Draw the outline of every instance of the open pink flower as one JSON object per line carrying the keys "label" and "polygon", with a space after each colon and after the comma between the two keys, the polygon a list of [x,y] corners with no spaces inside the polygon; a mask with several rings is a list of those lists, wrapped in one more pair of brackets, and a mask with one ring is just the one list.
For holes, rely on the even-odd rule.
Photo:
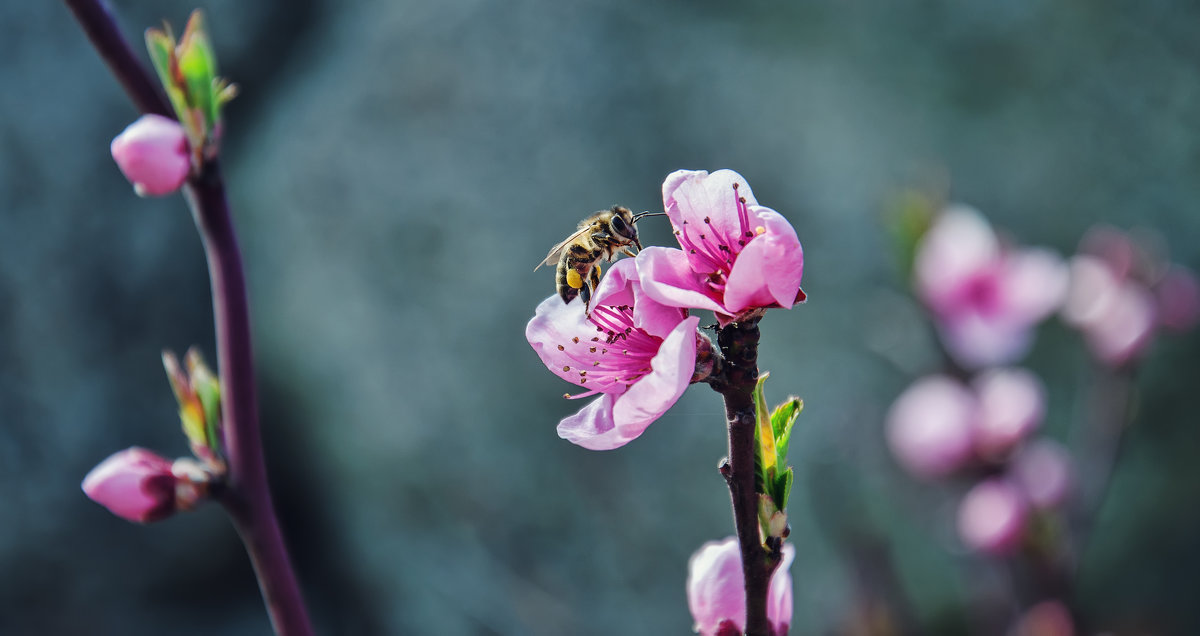
{"label": "open pink flower", "polygon": [[974,368],[1011,362],[1024,355],[1032,345],[1032,327],[1058,307],[1066,290],[1067,272],[1060,258],[1047,250],[1037,249],[1014,250],[1003,246],[986,219],[972,209],[956,205],[943,211],[918,246],[914,264],[915,289],[935,317],[940,335],[948,352],[963,366]]}
{"label": "open pink flower", "polygon": [[722,324],[734,321],[738,316],[760,308],[778,307],[789,308],[804,298],[800,286],[803,270],[803,250],[794,230],[784,217],[773,210],[759,205],[744,178],[736,172],[724,169],[713,173],[680,170],[668,175],[663,185],[664,207],[683,250],[649,246],[638,255],[641,284],[647,296],[669,306],[713,310]]}
{"label": "open pink flower", "polygon": [[175,513],[176,477],[172,471],[172,462],[148,450],[132,446],[109,457],[90,471],[82,483],[82,488],[89,498],[109,509],[114,514],[128,520],[143,523],[159,520]]}
{"label": "open pink flower", "polygon": [[[741,634],[745,626],[746,613],[741,556],[736,537],[729,537],[724,540],[708,542],[692,555],[689,561],[687,585],[688,604],[694,620],[693,630],[704,636],[724,636],[728,633]],[[768,588],[767,617],[775,634],[785,634],[792,620],[793,609],[792,578],[789,570],[794,557],[794,546],[786,543],[783,547],[782,561],[772,575]]]}
{"label": "open pink flower", "polygon": [[662,305],[647,297],[638,281],[638,259],[625,259],[613,265],[592,295],[590,314],[585,312],[582,301],[564,303],[556,294],[541,302],[526,329],[526,337],[545,365],[558,376],[589,391],[569,397],[600,396],[575,414],[562,420],[557,428],[560,437],[591,450],[607,450],[619,447],[634,439],[680,398],[695,372],[698,317],[688,317],[685,309]]}
{"label": "open pink flower", "polygon": [[139,196],[162,196],[178,190],[186,179],[190,169],[190,160],[186,135],[182,126],[175,120],[158,115],[148,114],[141,117],[129,126],[112,141],[110,150],[113,157],[122,172],[133,185]]}

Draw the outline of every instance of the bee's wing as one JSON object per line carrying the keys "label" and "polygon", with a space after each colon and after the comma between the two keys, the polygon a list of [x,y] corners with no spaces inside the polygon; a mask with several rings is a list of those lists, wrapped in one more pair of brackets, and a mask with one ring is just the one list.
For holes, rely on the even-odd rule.
{"label": "bee's wing", "polygon": [[589,230],[590,226],[585,226],[551,248],[544,260],[535,267],[534,271],[545,265],[554,265],[559,259],[565,247]]}

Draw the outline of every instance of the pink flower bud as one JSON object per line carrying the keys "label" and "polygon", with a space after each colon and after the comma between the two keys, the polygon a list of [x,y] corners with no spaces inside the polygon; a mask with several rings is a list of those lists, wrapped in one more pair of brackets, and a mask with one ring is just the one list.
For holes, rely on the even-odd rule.
{"label": "pink flower bud", "polygon": [[993,555],[1005,555],[1011,553],[1023,540],[1027,515],[1027,504],[1020,490],[1002,478],[992,478],[978,484],[969,491],[960,505],[958,513],[958,530],[963,542],[972,550]]}
{"label": "pink flower bud", "polygon": [[1059,443],[1050,440],[1041,439],[1023,448],[1016,454],[1012,467],[1014,477],[1024,491],[1031,504],[1040,509],[1054,508],[1065,500],[1072,487],[1072,478],[1069,454]]}
{"label": "pink flower bud", "polygon": [[956,380],[945,376],[929,376],[914,383],[894,402],[887,416],[887,434],[889,446],[899,462],[909,471],[918,477],[937,477],[946,475],[962,467],[972,455],[974,421],[977,409],[976,399],[966,387]]}
{"label": "pink flower bud", "polygon": [[129,126],[111,142],[111,152],[121,171],[131,183],[139,196],[160,196],[172,193],[181,187],[190,170],[190,161],[186,136],[183,128],[177,121],[158,115],[144,115]]}
{"label": "pink flower bud", "polygon": [[1039,379],[1028,370],[1017,368],[990,370],[979,376],[974,383],[980,406],[976,435],[976,449],[983,458],[999,459],[1004,457],[1021,441],[1041,423],[1045,409],[1045,390]]}
{"label": "pink flower bud", "polygon": [[[736,536],[704,544],[690,559],[687,585],[688,605],[694,619],[693,630],[704,636],[722,636],[728,633],[740,634],[744,630],[746,613],[741,556]],[[783,560],[773,574],[768,588],[767,609],[768,619],[775,633],[784,634],[791,622],[793,609],[792,580],[789,569],[794,556],[794,547],[787,543],[783,547]]]}
{"label": "pink flower bud", "polygon": [[143,523],[160,520],[175,512],[176,478],[172,471],[172,462],[148,450],[136,446],[114,454],[92,469],[83,481],[82,488],[89,498],[107,508],[113,513],[127,520]]}

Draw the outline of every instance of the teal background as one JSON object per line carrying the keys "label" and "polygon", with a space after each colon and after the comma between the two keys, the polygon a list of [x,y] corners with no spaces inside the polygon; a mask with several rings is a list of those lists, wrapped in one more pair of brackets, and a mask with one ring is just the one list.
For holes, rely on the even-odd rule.
{"label": "teal background", "polygon": [[[725,446],[719,396],[698,386],[641,438],[617,452],[587,452],[556,438],[554,424],[580,404],[560,399],[567,386],[543,369],[521,334],[537,303],[553,291],[552,274],[531,268],[584,214],[618,203],[640,210],[661,207],[661,179],[674,169],[737,169],[760,201],[788,217],[805,247],[807,305],[765,317],[761,361],[774,402],[798,393],[807,403],[791,448],[799,477],[791,506],[796,612],[793,634],[844,633],[873,574],[847,551],[847,528],[871,530],[874,564],[888,554],[905,589],[918,633],[986,633],[963,608],[1007,593],[1004,567],[964,553],[951,526],[958,488],[917,484],[899,471],[882,446],[882,413],[912,377],[937,368],[937,353],[880,222],[893,195],[911,187],[974,205],[1023,242],[1071,253],[1087,227],[1100,222],[1157,228],[1175,261],[1200,269],[1199,5],[1185,2],[670,2],[517,0],[216,2],[205,5],[224,72],[243,87],[228,116],[224,163],[249,276],[265,440],[284,525],[320,631],[332,634],[684,634],[691,627],[683,589],[688,557],[701,543],[733,533],[727,494],[715,468]],[[241,545],[215,505],[147,528],[126,524],[84,498],[77,484],[110,452],[137,444],[174,457],[187,453],[158,354],[196,344],[214,358],[206,270],[194,227],[181,198],[137,199],[108,156],[108,142],[137,115],[62,4],[0,3],[0,503],[0,634],[262,634],[269,629]],[[1200,633],[1199,446],[1195,407],[1200,339],[1191,334],[1157,342],[1139,378],[1142,398],[1092,542],[1080,552],[1079,601],[1094,627],[1117,633]],[[1051,322],[1028,363],[1050,384],[1049,436],[1064,439],[1086,393],[1088,365],[1077,335]],[[131,39],[165,18],[181,28],[191,4],[129,1],[112,3]],[[666,224],[645,220],[644,243],[669,244]]]}

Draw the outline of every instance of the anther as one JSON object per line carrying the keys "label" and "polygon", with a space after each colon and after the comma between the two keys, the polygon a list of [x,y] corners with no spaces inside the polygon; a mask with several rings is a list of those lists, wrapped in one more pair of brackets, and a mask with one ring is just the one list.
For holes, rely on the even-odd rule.
{"label": "anther", "polygon": [[563,369],[564,372],[570,371],[570,366],[564,366]]}
{"label": "anther", "polygon": [[597,350],[597,348],[593,346],[593,347],[588,348],[590,353],[595,353]]}
{"label": "anther", "polygon": [[579,338],[577,337],[573,337],[572,340],[573,343],[577,343],[579,342]]}
{"label": "anther", "polygon": [[561,345],[557,345],[557,349],[560,351],[564,351],[565,349],[565,347],[564,346],[560,344]]}
{"label": "anther", "polygon": [[739,202],[743,204],[747,203],[746,202],[746,199],[743,197],[739,197]]}
{"label": "anther", "polygon": [[709,216],[707,216],[704,218],[704,222],[707,224],[711,224],[711,220]]}

